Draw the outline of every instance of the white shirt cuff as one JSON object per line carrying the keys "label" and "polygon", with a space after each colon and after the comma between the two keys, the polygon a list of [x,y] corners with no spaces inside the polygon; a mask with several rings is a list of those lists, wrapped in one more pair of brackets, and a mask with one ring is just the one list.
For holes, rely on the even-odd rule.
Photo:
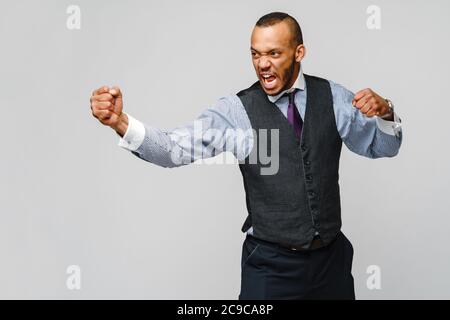
{"label": "white shirt cuff", "polygon": [[145,136],[145,129],[144,124],[127,114],[128,120],[128,127],[122,139],[121,137],[117,145],[127,150],[132,151],[137,150],[144,140]]}
{"label": "white shirt cuff", "polygon": [[398,136],[398,135],[401,130],[401,120],[395,112],[394,111],[393,117],[394,115],[394,121],[391,121],[383,119],[375,115],[377,126],[381,131],[387,134],[392,135]]}

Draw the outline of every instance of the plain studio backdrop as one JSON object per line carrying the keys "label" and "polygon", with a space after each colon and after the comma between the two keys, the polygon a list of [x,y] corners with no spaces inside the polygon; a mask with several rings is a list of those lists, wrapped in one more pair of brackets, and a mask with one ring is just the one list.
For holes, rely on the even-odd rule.
{"label": "plain studio backdrop", "polygon": [[[180,1],[1,1],[0,14],[1,59],[0,66],[2,137],[0,176],[0,298],[56,298],[237,299],[240,287],[240,260],[244,235],[240,230],[246,215],[244,187],[237,164],[193,165],[168,170],[143,161],[117,146],[119,136],[92,117],[88,101],[92,91],[102,85],[120,85],[124,98],[124,111],[147,124],[167,130],[189,122],[220,98],[248,87],[256,80],[250,53],[250,35],[257,18],[272,11],[284,11],[295,17],[302,27],[307,53],[303,63],[304,72],[332,80],[355,92],[367,87],[392,100],[403,123],[404,140],[398,157],[372,160],[353,154],[343,145],[340,176],[343,229],[355,248],[353,269],[357,299],[450,299],[449,162],[448,98],[450,6],[449,1]],[[80,266],[81,290],[69,290],[67,268],[72,265]],[[75,4],[81,11],[80,30],[67,28],[68,8]],[[380,7],[381,29],[369,29],[367,24],[371,4]],[[381,288],[371,289],[371,265],[379,271]]]}

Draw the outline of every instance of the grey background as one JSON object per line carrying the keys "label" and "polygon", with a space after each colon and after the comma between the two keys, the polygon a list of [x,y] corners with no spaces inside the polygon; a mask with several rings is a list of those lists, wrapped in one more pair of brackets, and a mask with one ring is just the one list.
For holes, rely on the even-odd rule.
{"label": "grey background", "polygon": [[[392,99],[403,122],[404,140],[399,155],[391,159],[370,160],[356,155],[343,148],[340,175],[343,229],[355,248],[353,269],[357,299],[450,299],[449,214],[448,124],[449,50],[450,5],[448,1],[170,1],[31,1],[1,1],[0,12],[1,59],[0,70],[2,137],[0,176],[0,298],[63,298],[236,299],[239,293],[241,248],[244,237],[240,230],[246,214],[242,177],[236,165],[194,165],[173,169],[164,169],[140,160],[117,146],[118,136],[91,116],[89,102],[91,91],[104,84],[121,86],[124,96],[124,110],[145,123],[168,129],[190,121],[220,97],[247,87],[256,80],[249,51],[251,30],[258,17],[272,11],[285,11],[297,18],[303,30],[307,54],[302,66],[305,72],[334,80],[355,92],[368,87]],[[82,289],[74,292],[66,288],[66,268],[74,263],[82,269]],[[81,30],[66,29],[67,7],[73,3],[81,7]],[[371,3],[381,7],[381,30],[368,30],[366,9]],[[366,286],[368,265],[378,265],[381,269],[381,290],[369,290]]]}

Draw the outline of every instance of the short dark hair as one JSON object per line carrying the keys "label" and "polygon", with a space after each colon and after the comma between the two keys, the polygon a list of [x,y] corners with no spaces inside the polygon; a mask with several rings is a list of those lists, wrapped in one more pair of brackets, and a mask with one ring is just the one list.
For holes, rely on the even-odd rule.
{"label": "short dark hair", "polygon": [[294,42],[295,40],[296,45],[303,44],[303,38],[301,29],[298,23],[295,18],[286,13],[280,12],[272,12],[263,16],[256,22],[256,26],[261,27],[266,27],[271,26],[280,22],[287,20],[291,30],[293,37]]}

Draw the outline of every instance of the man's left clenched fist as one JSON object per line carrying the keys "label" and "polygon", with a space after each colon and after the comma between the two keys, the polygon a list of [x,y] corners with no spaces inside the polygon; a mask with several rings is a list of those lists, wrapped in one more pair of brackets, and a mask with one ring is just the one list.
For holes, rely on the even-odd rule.
{"label": "man's left clenched fist", "polygon": [[390,109],[387,101],[369,88],[357,92],[354,97],[352,104],[357,108],[364,114],[369,117],[376,116],[383,116],[390,113]]}

